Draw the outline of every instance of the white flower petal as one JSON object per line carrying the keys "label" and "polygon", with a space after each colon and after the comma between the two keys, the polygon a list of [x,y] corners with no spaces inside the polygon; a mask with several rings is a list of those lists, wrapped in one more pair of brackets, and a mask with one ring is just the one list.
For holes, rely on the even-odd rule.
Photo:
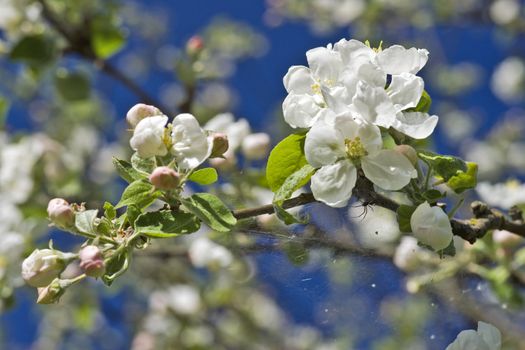
{"label": "white flower petal", "polygon": [[304,66],[291,66],[286,74],[283,79],[283,83],[288,93],[293,92],[300,94],[312,94],[312,86],[315,82],[312,77],[310,69]]}
{"label": "white flower petal", "polygon": [[456,340],[447,347],[446,350],[496,350],[498,349],[489,348],[479,337],[476,331],[472,330],[464,330],[458,334]]}
{"label": "white flower petal", "polygon": [[491,349],[497,349],[501,348],[501,332],[497,328],[490,324],[480,321],[478,323],[478,334]]}
{"label": "white flower petal", "polygon": [[357,87],[357,92],[352,101],[351,109],[353,113],[369,123],[388,128],[394,123],[396,116],[394,106],[383,87],[373,87],[366,82],[360,81]]}
{"label": "white flower petal", "polygon": [[347,161],[343,160],[333,164],[321,167],[311,178],[311,189],[313,194],[316,199],[332,207],[345,207],[350,197],[357,178],[357,171],[354,165]]}
{"label": "white flower petal", "polygon": [[371,62],[376,55],[375,51],[365,44],[357,40],[350,40],[342,39],[334,45],[334,50],[340,52],[342,61],[343,61],[345,66],[350,66],[353,70],[359,67],[363,64]]}
{"label": "white flower petal", "polygon": [[439,118],[435,115],[429,116],[429,114],[420,112],[403,112],[397,114],[396,119],[391,127],[413,138],[418,139],[423,139],[431,135],[435,128],[437,124]]}
{"label": "white flower petal", "polygon": [[374,87],[378,87],[384,89],[387,79],[387,75],[376,65],[369,62],[362,64],[357,68],[346,68],[341,75],[340,79],[345,87],[347,91],[348,99],[352,99],[357,92],[357,88],[359,81],[363,81]]}
{"label": "white flower petal", "polygon": [[398,111],[404,110],[408,108],[416,107],[423,92],[424,88],[424,82],[422,78],[409,73],[402,73],[404,74],[392,76],[392,80],[387,90],[387,92]]}
{"label": "white flower petal", "polygon": [[130,145],[133,150],[137,151],[138,155],[143,158],[148,158],[156,156],[163,156],[167,154],[167,148],[163,141],[165,126],[169,118],[165,116],[154,116],[152,117],[147,117],[141,120],[136,126],[132,137],[130,140]]}
{"label": "white flower petal", "polygon": [[388,74],[399,74],[407,72],[410,73],[415,74],[424,67],[428,59],[428,51],[425,49],[418,49],[414,48],[406,49],[402,46],[398,45],[394,45],[378,53],[375,59],[376,63]]}
{"label": "white flower petal", "polygon": [[399,190],[408,184],[411,178],[415,178],[418,174],[408,159],[403,155],[393,150],[382,150],[362,158],[362,168],[365,174],[365,176],[378,186],[386,190]]}
{"label": "white flower petal", "polygon": [[436,250],[440,250],[446,248],[452,240],[453,236],[451,225],[447,215],[440,207],[431,207],[427,201],[418,206],[411,216],[410,223],[414,236],[422,243],[430,246]]}
{"label": "white flower petal", "polygon": [[315,100],[312,95],[291,93],[284,99],[282,107],[285,121],[293,128],[309,128],[317,121],[322,108],[316,104]]}
{"label": "white flower petal", "polygon": [[185,112],[175,117],[172,124],[172,140],[173,144],[171,151],[175,158],[180,169],[193,169],[197,167],[208,158],[211,152],[213,144],[213,138],[208,136],[200,126],[198,122],[194,116]]}
{"label": "white flower petal", "polygon": [[325,165],[333,164],[340,158],[345,156],[345,152],[344,139],[341,133],[334,127],[323,122],[319,122],[314,124],[306,136],[305,145],[305,155],[309,164],[316,168]]}
{"label": "white flower petal", "polygon": [[338,79],[339,75],[343,68],[342,60],[339,53],[331,49],[324,47],[319,47],[307,51],[306,55],[309,66],[314,77],[319,80],[322,84],[328,84],[335,83]]}

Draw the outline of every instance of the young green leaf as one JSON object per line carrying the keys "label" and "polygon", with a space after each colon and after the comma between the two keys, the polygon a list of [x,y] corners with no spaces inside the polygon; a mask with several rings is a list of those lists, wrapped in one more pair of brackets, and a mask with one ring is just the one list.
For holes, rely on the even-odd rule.
{"label": "young green leaf", "polygon": [[157,212],[149,212],[140,215],[135,222],[135,230],[140,233],[152,238],[165,238],[174,237],[183,234],[188,234],[197,231],[200,227],[200,222],[196,216],[190,213],[166,211],[159,211]]}
{"label": "young green leaf", "polygon": [[154,157],[150,158],[141,158],[136,152],[132,155],[131,160],[131,164],[134,169],[139,172],[151,173],[157,166],[156,161]]}
{"label": "young green leaf", "polygon": [[466,162],[461,159],[457,157],[446,155],[441,155],[428,151],[418,152],[418,156],[424,161],[431,166],[436,174],[444,179],[444,181],[448,181],[451,177],[455,176],[459,172],[467,172],[467,166]]}
{"label": "young green leaf", "polygon": [[203,168],[193,172],[189,178],[189,180],[201,185],[208,185],[212,184],[218,180],[218,176],[217,171],[213,168]]}
{"label": "young green leaf", "polygon": [[[304,153],[304,148],[305,134],[292,134],[287,137],[277,144],[270,154],[267,165],[266,172],[266,176],[270,189],[275,192],[280,188],[289,176],[293,174],[307,164],[307,163]],[[306,184],[309,180],[307,179],[301,186]]]}
{"label": "young green leaf", "polygon": [[55,86],[60,95],[64,100],[69,101],[76,101],[83,100],[89,98],[91,85],[87,75],[79,72],[69,72],[66,70],[58,70],[55,77]]}
{"label": "young green leaf", "polygon": [[97,57],[102,58],[107,58],[118,52],[125,44],[125,37],[121,29],[117,27],[115,23],[112,23],[111,18],[97,18],[92,21],[91,30],[91,45],[93,50]]}
{"label": "young green leaf", "polygon": [[199,218],[211,228],[219,232],[229,232],[236,223],[237,221],[231,212],[219,198],[211,194],[205,193],[197,193],[188,198],[181,199],[181,201],[188,210]]}
{"label": "young green leaf", "polygon": [[424,90],[420,99],[416,107],[408,109],[407,111],[412,112],[418,112],[427,113],[430,109],[432,102],[432,100],[429,94]]}
{"label": "young green leaf", "polygon": [[115,218],[117,214],[116,211],[114,207],[111,203],[107,202],[105,202],[103,206],[104,212],[104,216],[110,220],[116,219]]}
{"label": "young green leaf", "polygon": [[129,183],[130,183],[136,180],[144,179],[147,177],[138,171],[133,168],[132,164],[126,161],[118,159],[113,157],[112,161],[115,168],[120,177]]}
{"label": "young green leaf", "polygon": [[34,35],[23,36],[12,48],[8,56],[13,60],[18,61],[22,61],[30,65],[39,66],[45,65],[52,62],[55,59],[57,52],[55,44],[50,38],[39,34]]}
{"label": "young green leaf", "polygon": [[315,171],[313,167],[308,164],[306,164],[287,178],[286,179],[278,190],[275,194],[273,202],[275,203],[282,204],[283,201],[291,197],[292,194],[297,190],[301,188],[304,184],[308,182]]}
{"label": "young green leaf", "polygon": [[135,205],[141,209],[148,207],[151,204],[161,195],[161,192],[155,191],[152,185],[148,181],[144,180],[137,180],[133,182],[125,189],[119,202],[115,207],[120,208],[124,206]]}
{"label": "young green leaf", "polygon": [[97,217],[98,210],[84,210],[86,211],[75,212],[75,226],[78,231],[82,233],[94,236],[97,234],[94,222]]}
{"label": "young green leaf", "polygon": [[400,231],[403,232],[412,232],[412,229],[410,223],[410,219],[413,213],[416,210],[417,206],[400,205],[396,213],[398,223]]}
{"label": "young green leaf", "polygon": [[453,176],[447,181],[447,185],[458,194],[463,192],[469,189],[475,188],[477,184],[477,173],[478,167],[476,163],[472,162],[467,162],[467,168],[466,172],[461,171],[457,173],[457,174]]}

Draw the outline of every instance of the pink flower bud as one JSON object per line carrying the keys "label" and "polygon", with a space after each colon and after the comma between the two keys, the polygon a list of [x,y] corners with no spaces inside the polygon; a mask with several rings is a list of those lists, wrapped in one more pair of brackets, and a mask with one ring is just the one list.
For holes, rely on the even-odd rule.
{"label": "pink flower bud", "polygon": [[74,225],[75,219],[75,214],[73,209],[65,199],[59,198],[55,198],[50,200],[48,204],[47,211],[49,218],[56,226],[64,228],[70,227]]}
{"label": "pink flower bud", "polygon": [[192,56],[197,54],[201,52],[202,51],[204,47],[204,43],[201,37],[197,35],[193,36],[187,41],[186,46],[186,50],[188,54]]}
{"label": "pink flower bud", "polygon": [[80,268],[84,271],[87,276],[93,277],[97,278],[102,276],[105,272],[105,265],[102,253],[98,247],[93,245],[89,245],[82,248],[79,253],[80,265],[79,263]]}
{"label": "pink flower bud", "polygon": [[264,133],[254,133],[256,134],[251,134],[245,137],[242,143],[242,151],[244,155],[247,159],[256,160],[262,159],[266,157],[269,151],[270,143],[270,138],[268,134]]}
{"label": "pink flower bud", "polygon": [[403,145],[399,145],[395,146],[394,150],[402,154],[407,158],[408,158],[411,163],[415,166],[418,160],[418,158],[416,150],[412,147],[411,146],[402,144]]}
{"label": "pink flower bud", "polygon": [[180,177],[178,173],[174,170],[166,166],[156,167],[149,177],[150,182],[158,189],[163,190],[170,190],[174,189],[178,187],[180,183]]}
{"label": "pink flower bud", "polygon": [[212,151],[210,157],[214,158],[223,156],[224,153],[228,150],[229,146],[228,138],[226,134],[222,133],[214,133],[213,136],[213,144]]}
{"label": "pink flower bud", "polygon": [[148,105],[140,103],[135,105],[127,112],[126,119],[129,125],[133,128],[144,118],[153,116],[162,115],[162,112],[157,108],[151,105]]}

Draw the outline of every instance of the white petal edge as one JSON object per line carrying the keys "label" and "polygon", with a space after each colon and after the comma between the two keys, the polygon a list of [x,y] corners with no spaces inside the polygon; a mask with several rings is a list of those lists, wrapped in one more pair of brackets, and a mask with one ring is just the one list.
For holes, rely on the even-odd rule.
{"label": "white petal edge", "polygon": [[380,150],[380,151],[362,158],[362,168],[366,177],[376,185],[386,190],[399,190],[408,184],[411,178],[417,177],[417,173],[410,161],[403,155],[393,150]]}
{"label": "white petal edge", "polygon": [[393,124],[392,127],[410,137],[417,139],[424,139],[432,134],[438,122],[438,116],[434,115],[430,116],[429,114],[420,112],[402,112],[397,114],[396,119]]}
{"label": "white petal edge", "polygon": [[311,177],[311,189],[315,199],[320,201],[332,207],[338,208],[346,206],[352,194],[352,190],[355,185],[357,177],[357,171],[354,165],[346,160],[342,160],[334,164],[323,166]]}

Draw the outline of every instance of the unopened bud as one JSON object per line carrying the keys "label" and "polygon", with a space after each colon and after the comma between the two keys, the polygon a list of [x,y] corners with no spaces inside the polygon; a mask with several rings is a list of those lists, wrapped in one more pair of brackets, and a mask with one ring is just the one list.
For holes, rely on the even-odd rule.
{"label": "unopened bud", "polygon": [[174,189],[178,187],[180,183],[180,177],[178,173],[174,170],[166,166],[156,167],[149,177],[150,182],[154,185],[156,189],[163,190],[170,190]]}
{"label": "unopened bud", "polygon": [[270,138],[268,134],[264,133],[254,133],[256,134],[251,134],[245,137],[242,143],[242,151],[244,155],[247,159],[256,160],[262,159],[266,157],[269,151],[270,143]]}
{"label": "unopened bud", "polygon": [[73,226],[75,221],[75,214],[73,209],[65,199],[59,198],[55,198],[50,200],[48,204],[47,211],[49,219],[57,226],[60,227],[65,228]]}
{"label": "unopened bud", "polygon": [[57,303],[62,295],[64,294],[67,287],[69,283],[64,284],[62,280],[55,278],[47,287],[38,288],[38,293],[37,304],[48,304]]}
{"label": "unopened bud", "polygon": [[204,43],[201,36],[196,35],[194,36],[193,36],[187,41],[186,46],[186,50],[188,54],[188,55],[193,56],[198,54],[202,51],[204,47]]}
{"label": "unopened bud", "polygon": [[412,147],[408,145],[402,144],[403,145],[399,145],[395,146],[394,150],[402,154],[407,158],[408,158],[411,163],[415,166],[418,160],[418,158],[416,150]]}
{"label": "unopened bud", "polygon": [[96,246],[92,245],[89,245],[82,248],[79,253],[80,264],[79,265],[86,275],[88,276],[97,278],[102,276],[105,272],[105,265],[102,253],[100,249]]}
{"label": "unopened bud", "polygon": [[129,125],[133,128],[144,118],[153,116],[162,115],[162,112],[157,108],[151,105],[148,105],[140,103],[135,105],[127,112],[126,119]]}
{"label": "unopened bud", "polygon": [[228,150],[229,146],[228,138],[226,134],[222,133],[214,133],[213,136],[213,144],[212,151],[210,157],[212,158],[221,157]]}
{"label": "unopened bud", "polygon": [[70,253],[66,253],[52,249],[41,249],[43,250],[36,249],[22,262],[22,277],[28,284],[34,287],[44,287],[50,284],[64,270],[66,266],[77,255]]}

